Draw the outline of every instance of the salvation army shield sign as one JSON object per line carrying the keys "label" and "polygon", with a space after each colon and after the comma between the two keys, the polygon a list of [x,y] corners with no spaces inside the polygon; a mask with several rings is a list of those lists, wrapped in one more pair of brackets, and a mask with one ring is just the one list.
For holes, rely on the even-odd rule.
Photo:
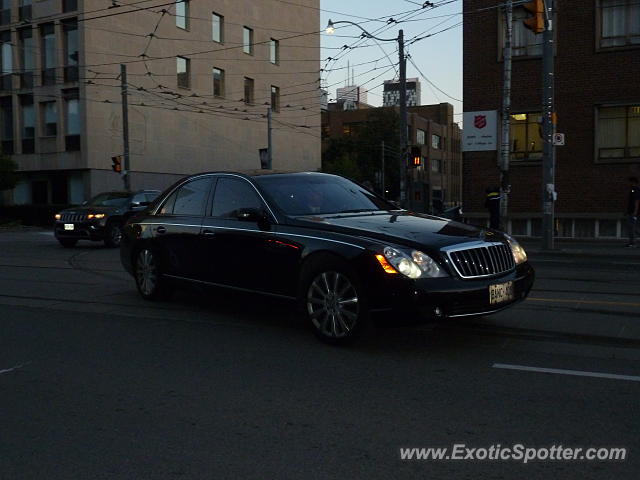
{"label": "salvation army shield sign", "polygon": [[463,151],[495,151],[497,148],[497,111],[486,111],[464,112],[463,115],[463,142],[462,140]]}
{"label": "salvation army shield sign", "polygon": [[478,129],[482,129],[486,127],[487,123],[486,115],[475,115],[474,118],[474,126]]}

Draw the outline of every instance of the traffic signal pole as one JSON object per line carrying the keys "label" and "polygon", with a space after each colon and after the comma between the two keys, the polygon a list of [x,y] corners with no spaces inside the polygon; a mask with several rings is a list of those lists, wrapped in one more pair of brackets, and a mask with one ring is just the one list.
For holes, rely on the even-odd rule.
{"label": "traffic signal pole", "polygon": [[400,172],[400,203],[403,208],[411,208],[411,203],[407,197],[408,186],[407,185],[407,166],[408,144],[408,127],[407,108],[406,75],[406,60],[404,52],[404,39],[403,30],[400,28],[398,37],[399,67],[399,94],[400,126],[400,160],[399,164]]}
{"label": "traffic signal pole", "polygon": [[510,122],[511,100],[512,57],[513,7],[512,0],[507,0],[505,7],[505,36],[503,56],[503,97],[501,117],[502,121],[501,138],[500,181],[500,229],[504,231],[508,230],[508,204],[510,189],[509,171],[510,155]]}
{"label": "traffic signal pole", "polygon": [[553,144],[553,137],[555,128],[554,121],[554,55],[553,22],[553,0],[545,0],[545,28],[543,34],[543,91],[542,95],[543,117],[543,189],[542,193],[543,203],[543,219],[542,223],[543,235],[543,241],[542,248],[546,250],[554,249],[554,220],[555,214],[554,210],[555,194],[555,148]]}
{"label": "traffic signal pole", "polygon": [[126,64],[121,64],[121,71],[120,75],[121,83],[122,107],[122,121],[123,133],[124,167],[123,178],[125,190],[130,191],[130,164],[129,141],[128,114],[128,104],[127,81],[127,75]]}

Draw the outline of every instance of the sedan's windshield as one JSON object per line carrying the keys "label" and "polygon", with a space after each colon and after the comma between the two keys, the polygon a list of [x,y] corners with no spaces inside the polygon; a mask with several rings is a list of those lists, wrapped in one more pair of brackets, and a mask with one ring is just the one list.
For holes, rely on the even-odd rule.
{"label": "sedan's windshield", "polygon": [[130,194],[126,192],[109,192],[107,193],[102,193],[92,198],[87,204],[89,206],[122,207],[126,206],[130,198]]}
{"label": "sedan's windshield", "polygon": [[289,215],[306,215],[352,213],[382,210],[393,210],[398,208],[356,184],[344,178],[330,175],[307,174],[291,176],[273,175],[259,176],[255,180],[284,212]]}

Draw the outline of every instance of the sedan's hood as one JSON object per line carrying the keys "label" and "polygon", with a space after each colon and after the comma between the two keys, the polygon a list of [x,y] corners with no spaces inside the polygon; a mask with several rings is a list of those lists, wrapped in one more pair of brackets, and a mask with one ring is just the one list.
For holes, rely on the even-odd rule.
{"label": "sedan's hood", "polygon": [[504,240],[500,233],[437,217],[409,212],[367,212],[368,213],[296,217],[293,221],[297,225],[359,236],[411,245],[417,247],[425,246],[436,250],[446,246],[479,240],[496,241]]}

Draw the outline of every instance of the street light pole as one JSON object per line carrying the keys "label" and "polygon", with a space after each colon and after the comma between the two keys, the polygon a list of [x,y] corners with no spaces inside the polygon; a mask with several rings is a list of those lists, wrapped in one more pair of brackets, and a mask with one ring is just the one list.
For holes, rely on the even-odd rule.
{"label": "street light pole", "polygon": [[408,139],[408,123],[406,91],[406,60],[404,52],[404,38],[403,31],[401,28],[397,38],[390,39],[380,38],[373,35],[356,23],[349,21],[338,21],[334,22],[329,19],[326,31],[329,35],[335,32],[334,24],[347,24],[355,26],[361,30],[366,38],[371,38],[383,42],[398,41],[399,63],[399,83],[400,137],[400,150],[398,162],[398,166],[400,171],[400,203],[403,208],[407,208],[407,161]]}

